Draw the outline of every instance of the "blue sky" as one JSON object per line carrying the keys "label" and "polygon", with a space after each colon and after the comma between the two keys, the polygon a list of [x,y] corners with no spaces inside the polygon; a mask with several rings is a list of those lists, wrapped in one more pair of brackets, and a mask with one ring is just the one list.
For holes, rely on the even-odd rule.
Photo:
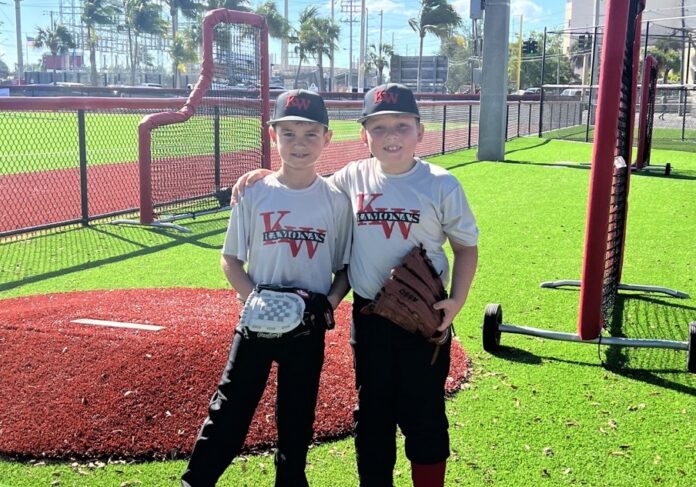
{"label": "blue sky", "polygon": [[[368,11],[367,27],[369,43],[379,44],[380,30],[380,9],[383,13],[382,40],[386,43],[394,43],[397,53],[403,55],[417,55],[418,39],[408,25],[408,19],[417,15],[419,4],[418,0],[366,0]],[[515,35],[519,27],[519,15],[524,14],[523,29],[525,33],[534,30],[543,30],[544,26],[553,27],[560,27],[564,22],[565,0],[511,0],[511,35]],[[46,26],[50,24],[50,12],[54,11],[54,18],[58,18],[59,0],[23,0],[21,4],[22,8],[22,38],[33,36],[37,26]],[[0,58],[13,69],[16,59],[15,22],[14,0],[0,0]],[[349,40],[349,23],[342,21],[347,18],[347,13],[341,13],[341,5],[348,6],[350,0],[334,0],[334,15],[341,28],[341,50],[336,53],[336,65],[344,68],[348,66]],[[321,15],[330,17],[331,0],[325,0],[320,3],[313,0],[288,0],[289,16],[291,23],[296,21],[298,12],[309,5],[319,5]],[[451,0],[452,4],[469,25],[469,8],[470,0]],[[424,45],[424,54],[435,54],[439,47],[439,42],[434,36],[427,36]],[[360,23],[356,21],[353,25],[353,54],[356,61],[359,44]],[[271,52],[276,62],[280,62],[279,43],[272,43]],[[35,62],[42,52],[31,48],[28,54],[30,62]],[[66,10],[72,1],[78,6],[81,0],[62,0]],[[279,10],[283,11],[283,0],[276,0]],[[359,9],[360,0],[353,0],[353,4]],[[252,4],[261,3],[253,0]],[[359,14],[354,18],[359,21]],[[27,54],[25,49],[25,64]]]}

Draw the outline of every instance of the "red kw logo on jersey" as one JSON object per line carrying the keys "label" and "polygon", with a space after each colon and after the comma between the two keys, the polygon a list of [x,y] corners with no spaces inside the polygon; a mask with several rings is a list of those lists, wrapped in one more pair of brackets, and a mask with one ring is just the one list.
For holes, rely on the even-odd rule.
{"label": "red kw logo on jersey", "polygon": [[375,92],[375,102],[377,103],[396,104],[398,101],[398,94],[389,92],[384,90],[379,90]]}
{"label": "red kw logo on jersey", "polygon": [[375,207],[373,206],[376,200],[384,194],[378,193],[371,194],[359,193],[357,197],[358,210],[356,214],[358,225],[381,225],[386,238],[390,240],[396,224],[404,240],[407,239],[410,233],[411,227],[414,223],[418,224],[420,220],[420,210],[416,209],[405,211],[405,208],[397,208]]}
{"label": "red kw logo on jersey", "polygon": [[299,98],[295,95],[291,95],[287,97],[286,107],[293,107],[303,111],[309,110],[311,104],[311,100],[304,98]]}
{"label": "red kw logo on jersey", "polygon": [[297,257],[303,246],[307,248],[307,255],[309,259],[313,259],[319,245],[325,241],[326,229],[316,229],[312,227],[298,227],[287,225],[281,225],[282,221],[291,211],[279,211],[277,212],[265,212],[260,214],[263,220],[264,230],[262,237],[264,245],[287,244],[290,248],[293,257]]}

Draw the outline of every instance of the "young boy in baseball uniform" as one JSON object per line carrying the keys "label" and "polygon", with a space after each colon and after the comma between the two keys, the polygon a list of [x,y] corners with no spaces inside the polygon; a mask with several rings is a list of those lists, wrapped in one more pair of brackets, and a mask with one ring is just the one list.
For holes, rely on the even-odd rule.
{"label": "young boy in baseball uniform", "polygon": [[350,203],[344,194],[315,172],[315,163],[333,135],[328,128],[328,114],[321,96],[305,90],[292,90],[279,95],[269,130],[282,161],[281,168],[247,191],[232,211],[222,251],[221,264],[227,279],[243,301],[262,286],[273,285],[294,290],[308,302],[302,323],[287,333],[265,332],[263,328],[237,326],[227,364],[209,406],[208,414],[197,439],[187,468],[182,477],[184,487],[214,486],[229,464],[240,452],[255,410],[264,390],[273,361],[278,364],[276,410],[278,444],[275,459],[276,472],[275,487],[308,487],[304,470],[308,448],[312,438],[320,374],[324,358],[324,336],[326,328],[332,326],[331,313],[348,291],[348,282],[344,268],[349,258],[351,223]]}
{"label": "young boy in baseball uniform", "polygon": [[[433,344],[377,315],[364,314],[360,311],[375,298],[391,271],[413,247],[423,245],[445,285],[451,280],[449,298],[435,303],[434,308],[443,310],[443,319],[439,331],[446,331],[465,303],[476,270],[478,231],[475,220],[460,183],[444,169],[413,156],[417,146],[423,139],[424,128],[413,92],[403,85],[390,83],[376,87],[365,94],[360,133],[361,139],[369,148],[373,158],[351,162],[329,179],[350,198],[353,214],[353,240],[348,275],[354,293],[351,341],[354,352],[358,404],[355,413],[355,445],[361,487],[392,487],[396,454],[396,433],[398,425],[405,438],[405,453],[411,462],[413,487],[442,487],[445,482],[446,461],[449,455],[448,421],[445,413],[444,388],[450,364],[451,335],[442,345]],[[449,241],[454,257],[450,279],[449,264],[442,246]],[[253,181],[256,176],[236,183],[239,187]]]}

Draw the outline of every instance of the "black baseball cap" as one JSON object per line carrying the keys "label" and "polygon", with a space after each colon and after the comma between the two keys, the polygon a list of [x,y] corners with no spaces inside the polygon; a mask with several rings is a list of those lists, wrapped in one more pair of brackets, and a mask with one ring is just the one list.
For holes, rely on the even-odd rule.
{"label": "black baseball cap", "polygon": [[323,98],[315,92],[302,89],[295,89],[281,93],[276,100],[273,117],[269,122],[270,125],[281,121],[299,121],[316,122],[328,127],[329,121],[328,113]]}
{"label": "black baseball cap", "polygon": [[385,114],[405,114],[412,115],[417,118],[421,118],[413,92],[407,87],[401,84],[395,83],[388,83],[376,87],[365,93],[362,117],[357,120],[359,123],[363,123],[369,118],[373,116]]}

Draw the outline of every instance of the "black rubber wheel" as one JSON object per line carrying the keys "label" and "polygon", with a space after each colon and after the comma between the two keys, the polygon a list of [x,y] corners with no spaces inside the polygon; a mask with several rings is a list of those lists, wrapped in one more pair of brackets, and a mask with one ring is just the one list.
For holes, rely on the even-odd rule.
{"label": "black rubber wheel", "polygon": [[488,304],[485,309],[482,331],[483,347],[486,352],[493,352],[499,350],[500,346],[501,332],[499,327],[502,323],[502,308],[500,304]]}
{"label": "black rubber wheel", "polygon": [[689,329],[687,357],[687,370],[692,373],[696,373],[696,322],[689,323]]}
{"label": "black rubber wheel", "polygon": [[668,176],[671,174],[671,165],[670,163],[666,163],[665,168],[665,175]]}

